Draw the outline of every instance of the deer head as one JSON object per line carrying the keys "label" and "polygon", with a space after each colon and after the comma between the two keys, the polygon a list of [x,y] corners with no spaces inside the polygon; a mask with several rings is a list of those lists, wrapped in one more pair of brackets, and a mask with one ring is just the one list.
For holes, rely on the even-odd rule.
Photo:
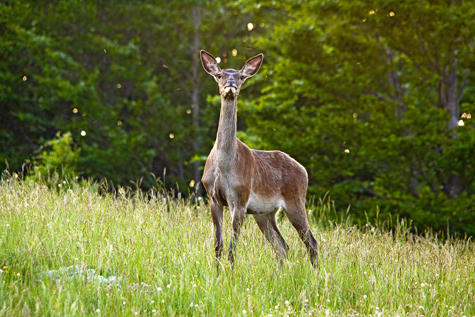
{"label": "deer head", "polygon": [[203,66],[206,72],[213,76],[218,84],[220,94],[225,98],[235,98],[239,95],[240,89],[246,79],[253,76],[258,72],[263,61],[263,53],[249,59],[245,64],[241,70],[228,69],[222,70],[219,66],[214,56],[203,50],[201,50],[200,55]]}

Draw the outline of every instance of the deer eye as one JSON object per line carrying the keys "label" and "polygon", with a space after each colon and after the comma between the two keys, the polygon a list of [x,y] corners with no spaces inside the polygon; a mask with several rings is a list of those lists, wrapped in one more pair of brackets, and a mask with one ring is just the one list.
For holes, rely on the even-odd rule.
{"label": "deer eye", "polygon": [[246,78],[243,76],[241,76],[240,79],[243,80]]}
{"label": "deer eye", "polygon": [[218,74],[216,77],[219,79],[223,78],[222,77],[221,74]]}

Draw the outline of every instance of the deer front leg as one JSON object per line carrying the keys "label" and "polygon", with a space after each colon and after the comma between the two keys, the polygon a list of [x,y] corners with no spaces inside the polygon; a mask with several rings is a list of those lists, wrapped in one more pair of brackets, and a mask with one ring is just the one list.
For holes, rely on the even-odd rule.
{"label": "deer front leg", "polygon": [[242,225],[244,221],[245,215],[245,209],[241,207],[242,208],[236,208],[233,210],[232,217],[233,217],[232,221],[233,233],[231,237],[228,253],[228,256],[232,266],[233,269],[234,267],[234,254],[237,243],[239,238]]}
{"label": "deer front leg", "polygon": [[212,200],[211,201],[211,213],[215,230],[215,248],[217,263],[217,271],[219,275],[219,261],[222,253],[223,245],[222,229],[223,217],[223,207],[217,203]]}

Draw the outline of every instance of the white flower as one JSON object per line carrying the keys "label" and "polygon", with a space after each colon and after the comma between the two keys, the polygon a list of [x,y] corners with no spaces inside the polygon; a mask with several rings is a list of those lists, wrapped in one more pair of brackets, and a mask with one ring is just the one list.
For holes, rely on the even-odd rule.
{"label": "white flower", "polygon": [[418,309],[420,310],[424,310],[424,307],[423,306],[419,306]]}
{"label": "white flower", "polygon": [[243,314],[246,314],[246,310],[243,310]]}
{"label": "white flower", "polygon": [[100,313],[101,312],[99,308],[98,310],[97,308],[96,313]]}
{"label": "white flower", "polygon": [[363,295],[363,298],[366,299],[367,299],[367,295]]}

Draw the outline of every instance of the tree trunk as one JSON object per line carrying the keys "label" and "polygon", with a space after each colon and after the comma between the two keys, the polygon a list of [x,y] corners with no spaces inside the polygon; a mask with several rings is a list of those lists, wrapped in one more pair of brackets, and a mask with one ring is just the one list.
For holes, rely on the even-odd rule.
{"label": "tree trunk", "polygon": [[460,118],[459,109],[459,105],[457,89],[457,61],[455,61],[452,69],[445,75],[443,79],[445,88],[445,109],[449,112],[450,116],[448,127],[449,129],[454,130],[458,126],[459,116]]}
{"label": "tree trunk", "polygon": [[[197,154],[201,151],[202,143],[200,128],[199,111],[200,107],[199,100],[200,88],[198,78],[199,80],[199,72],[200,66],[199,51],[201,43],[201,32],[200,28],[201,24],[201,9],[195,6],[192,10],[192,16],[195,29],[191,54],[192,52],[192,74],[193,90],[191,95],[192,107],[192,121],[195,128],[195,139],[193,145],[195,154]],[[195,182],[195,188],[199,188],[201,193],[199,185],[201,177],[200,167],[202,163],[198,161],[193,164],[193,178]]]}
{"label": "tree trunk", "polygon": [[[451,132],[451,136],[455,138],[457,135],[456,130],[460,116],[459,108],[460,98],[466,85],[465,81],[458,90],[458,77],[457,70],[458,72],[457,60],[455,58],[452,69],[445,71],[444,69],[444,76],[441,80],[439,91],[439,105],[443,106],[449,114],[449,118],[448,127]],[[454,174],[450,174],[444,185],[444,191],[454,199],[463,191],[462,187],[460,184],[460,177]]]}
{"label": "tree trunk", "polygon": [[[397,104],[397,110],[396,117],[400,120],[402,120],[405,113],[406,113],[407,109],[406,105],[403,98],[404,94],[399,78],[395,69],[394,60],[394,56],[395,54],[393,50],[389,48],[386,48],[387,55],[388,61],[391,67],[391,68],[388,74],[388,79],[391,87],[393,91],[393,98]],[[401,69],[403,65],[398,65]]]}

